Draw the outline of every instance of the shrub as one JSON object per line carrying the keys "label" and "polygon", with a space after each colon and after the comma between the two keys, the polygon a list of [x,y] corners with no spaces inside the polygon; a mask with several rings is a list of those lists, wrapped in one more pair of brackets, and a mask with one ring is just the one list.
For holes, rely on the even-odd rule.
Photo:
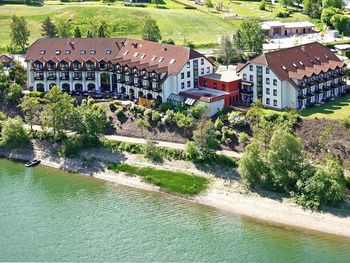
{"label": "shrub", "polygon": [[161,119],[161,117],[159,113],[160,112],[154,111],[152,113],[152,121],[157,122]]}
{"label": "shrub", "polygon": [[244,145],[242,146],[246,146],[249,141],[249,135],[247,133],[243,132],[241,132],[240,134],[239,132],[238,140],[239,144]]}
{"label": "shrub", "polygon": [[350,116],[348,116],[342,119],[342,123],[346,128],[350,128]]}
{"label": "shrub", "polygon": [[159,110],[163,112],[165,112],[169,110],[172,110],[174,108],[172,104],[168,102],[164,102],[166,103],[160,103],[157,108]]}
{"label": "shrub", "polygon": [[217,118],[214,124],[215,128],[220,131],[221,131],[224,126],[224,125],[223,121],[219,118]]}
{"label": "shrub", "polygon": [[259,4],[259,9],[262,10],[266,10],[266,1],[264,0],[262,0],[260,6]]}
{"label": "shrub", "polygon": [[206,109],[207,109],[205,105],[201,104],[197,104],[189,108],[188,112],[190,116],[191,116],[196,119],[198,119],[205,113]]}
{"label": "shrub", "polygon": [[290,16],[289,12],[283,11],[279,11],[276,15],[276,17],[282,18],[286,18]]}
{"label": "shrub", "polygon": [[150,109],[146,109],[143,114],[144,114],[144,117],[148,119],[151,119],[152,115],[152,110]]}
{"label": "shrub", "polygon": [[115,101],[113,101],[109,103],[109,107],[112,112],[114,112],[117,108],[115,103],[113,102]]}
{"label": "shrub", "polygon": [[227,115],[227,116],[229,123],[233,126],[244,126],[246,124],[246,120],[244,115],[242,113],[235,111],[232,112]]}
{"label": "shrub", "polygon": [[9,118],[2,123],[1,138],[1,145],[8,147],[20,147],[28,145],[30,141],[27,131],[24,129],[22,120],[19,116],[14,118]]}
{"label": "shrub", "polygon": [[185,150],[186,156],[188,160],[194,161],[198,160],[199,156],[199,153],[195,143],[192,141],[187,141],[186,143]]}
{"label": "shrub", "polygon": [[218,166],[229,167],[233,167],[231,168],[237,167],[237,161],[234,159],[228,156],[221,154],[216,154],[214,159],[213,162],[213,163]]}
{"label": "shrub", "polygon": [[158,163],[164,162],[162,156],[158,150],[158,149],[155,145],[152,140],[148,139],[146,142],[146,144],[144,146],[144,151],[145,157],[153,162]]}
{"label": "shrub", "polygon": [[3,121],[7,119],[7,117],[5,113],[1,112],[0,113],[0,121]]}
{"label": "shrub", "polygon": [[23,91],[21,86],[16,83],[12,83],[9,88],[6,95],[6,98],[5,98],[8,103],[18,103],[23,96]]}
{"label": "shrub", "polygon": [[138,127],[149,129],[151,127],[150,123],[147,119],[143,119],[139,118],[140,119],[137,119],[135,123],[138,125],[136,126],[140,126]]}
{"label": "shrub", "polygon": [[58,151],[58,155],[60,156],[69,157],[76,157],[79,153],[83,146],[80,139],[77,137],[69,137],[63,141],[63,145],[61,147]]}
{"label": "shrub", "polygon": [[123,107],[119,107],[115,112],[116,116],[119,118],[123,116],[124,114],[124,108]]}
{"label": "shrub", "polygon": [[183,113],[179,112],[175,112],[173,116],[176,124],[179,128],[190,128],[194,127],[195,123],[193,118],[192,117],[188,117]]}

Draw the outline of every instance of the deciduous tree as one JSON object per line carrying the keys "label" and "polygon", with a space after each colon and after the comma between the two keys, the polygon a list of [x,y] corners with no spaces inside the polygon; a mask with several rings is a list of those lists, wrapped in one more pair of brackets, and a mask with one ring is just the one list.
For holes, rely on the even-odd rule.
{"label": "deciduous tree", "polygon": [[26,122],[30,125],[31,131],[33,131],[33,126],[36,120],[38,120],[42,109],[42,106],[40,97],[38,97],[26,95],[23,99],[21,104],[20,105],[21,108],[24,113]]}
{"label": "deciduous tree", "polygon": [[143,39],[147,39],[154,42],[159,42],[162,38],[159,27],[158,26],[156,20],[148,16],[144,19],[144,21],[141,33],[142,33],[142,37]]}
{"label": "deciduous tree", "polygon": [[57,30],[55,25],[51,19],[50,17],[46,17],[43,22],[41,28],[42,32],[42,36],[46,38],[53,38],[57,36]]}
{"label": "deciduous tree", "polygon": [[73,34],[75,38],[81,38],[82,36],[79,26],[76,26],[74,30],[74,34]]}
{"label": "deciduous tree", "polygon": [[20,49],[21,52],[24,52],[28,44],[28,40],[30,35],[30,31],[28,29],[27,24],[24,18],[13,15],[11,24],[10,25],[11,33],[10,31],[11,45],[13,46]]}

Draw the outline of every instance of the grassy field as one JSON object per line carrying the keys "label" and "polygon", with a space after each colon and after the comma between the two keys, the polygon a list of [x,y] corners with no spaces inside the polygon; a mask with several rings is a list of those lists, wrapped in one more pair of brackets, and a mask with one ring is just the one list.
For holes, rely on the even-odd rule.
{"label": "grassy field", "polygon": [[350,116],[350,95],[346,95],[348,96],[340,97],[338,98],[333,101],[330,101],[320,106],[306,109],[300,112],[301,117],[317,118],[342,119],[346,117]]}
{"label": "grassy field", "polygon": [[[28,23],[31,32],[30,43],[41,36],[40,27],[41,23],[46,16],[53,18],[63,18],[71,21],[73,27],[77,25],[81,28],[83,35],[92,27],[98,25],[99,21],[104,20],[111,24],[112,36],[117,36],[140,37],[140,24],[141,20],[144,16],[148,15],[156,19],[162,33],[164,39],[170,38],[174,39],[177,44],[183,44],[185,39],[197,44],[217,43],[218,35],[225,35],[233,33],[238,26],[242,18],[247,17],[255,17],[264,20],[278,19],[275,16],[278,11],[282,10],[280,4],[275,4],[272,12],[259,10],[259,2],[239,1],[234,1],[224,0],[223,5],[229,7],[229,12],[219,12],[214,9],[207,10],[206,6],[201,6],[195,5],[193,1],[183,0],[177,0],[177,2],[170,0],[165,0],[166,5],[159,9],[155,5],[151,4],[144,8],[128,7],[123,6],[121,2],[116,2],[111,5],[106,5],[99,2],[77,2],[61,4],[59,1],[45,1],[45,7],[34,7],[23,5],[1,5],[0,12],[0,47],[4,47],[9,44],[10,23],[12,15],[24,16]],[[299,12],[284,20],[307,20],[308,18]],[[185,5],[190,5],[195,6],[198,10],[193,10],[185,9]],[[220,0],[213,0],[214,4]]]}
{"label": "grassy field", "polygon": [[156,168],[145,167],[141,168],[134,166],[126,164],[108,163],[107,168],[116,172],[125,172],[129,176],[137,175],[142,177],[146,182],[156,185],[167,191],[189,195],[195,195],[201,192],[207,188],[209,183],[208,179],[204,177],[191,175],[186,173],[155,169]]}
{"label": "grassy field", "polygon": [[33,7],[21,5],[2,5],[0,9],[0,46],[6,46],[10,41],[9,37],[10,29],[9,27],[12,15],[24,16],[28,23],[31,32],[30,41],[31,42],[40,37],[40,26],[43,20],[47,15],[54,19],[61,17],[67,19],[71,19],[73,26],[79,25],[85,35],[90,26],[98,24],[100,20],[108,21],[112,28],[112,36],[119,36],[140,37],[140,23],[143,17],[148,15],[156,19],[160,28],[164,39],[168,38],[172,38],[179,44],[183,44],[185,39],[198,43],[213,43],[217,42],[217,35],[233,33],[239,22],[238,20],[230,21],[224,20],[216,16],[208,14],[195,10],[180,9],[176,7],[167,9],[123,7],[119,5],[109,6],[91,3],[86,5],[77,4],[59,5],[46,5],[43,7]]}

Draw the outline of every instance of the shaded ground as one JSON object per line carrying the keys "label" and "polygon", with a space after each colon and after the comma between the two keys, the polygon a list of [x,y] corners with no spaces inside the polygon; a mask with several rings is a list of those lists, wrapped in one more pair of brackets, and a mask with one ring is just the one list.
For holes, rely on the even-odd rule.
{"label": "shaded ground", "polygon": [[305,149],[310,153],[313,158],[322,158],[326,152],[331,152],[346,164],[350,164],[350,130],[345,128],[345,127],[339,120],[323,119],[310,119],[306,118],[301,120],[296,130],[296,135],[300,137],[304,144]]}

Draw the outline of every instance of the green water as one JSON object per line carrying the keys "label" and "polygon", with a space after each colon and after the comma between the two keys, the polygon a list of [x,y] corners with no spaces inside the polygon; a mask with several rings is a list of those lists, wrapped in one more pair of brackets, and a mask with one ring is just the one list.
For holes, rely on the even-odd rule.
{"label": "green water", "polygon": [[350,262],[350,239],[315,233],[270,226],[236,215],[178,200],[169,196],[118,186],[88,177],[69,174],[43,167],[37,167],[33,169],[25,169],[22,164],[0,159],[0,261],[140,261],[215,262],[219,261],[234,262]]}

